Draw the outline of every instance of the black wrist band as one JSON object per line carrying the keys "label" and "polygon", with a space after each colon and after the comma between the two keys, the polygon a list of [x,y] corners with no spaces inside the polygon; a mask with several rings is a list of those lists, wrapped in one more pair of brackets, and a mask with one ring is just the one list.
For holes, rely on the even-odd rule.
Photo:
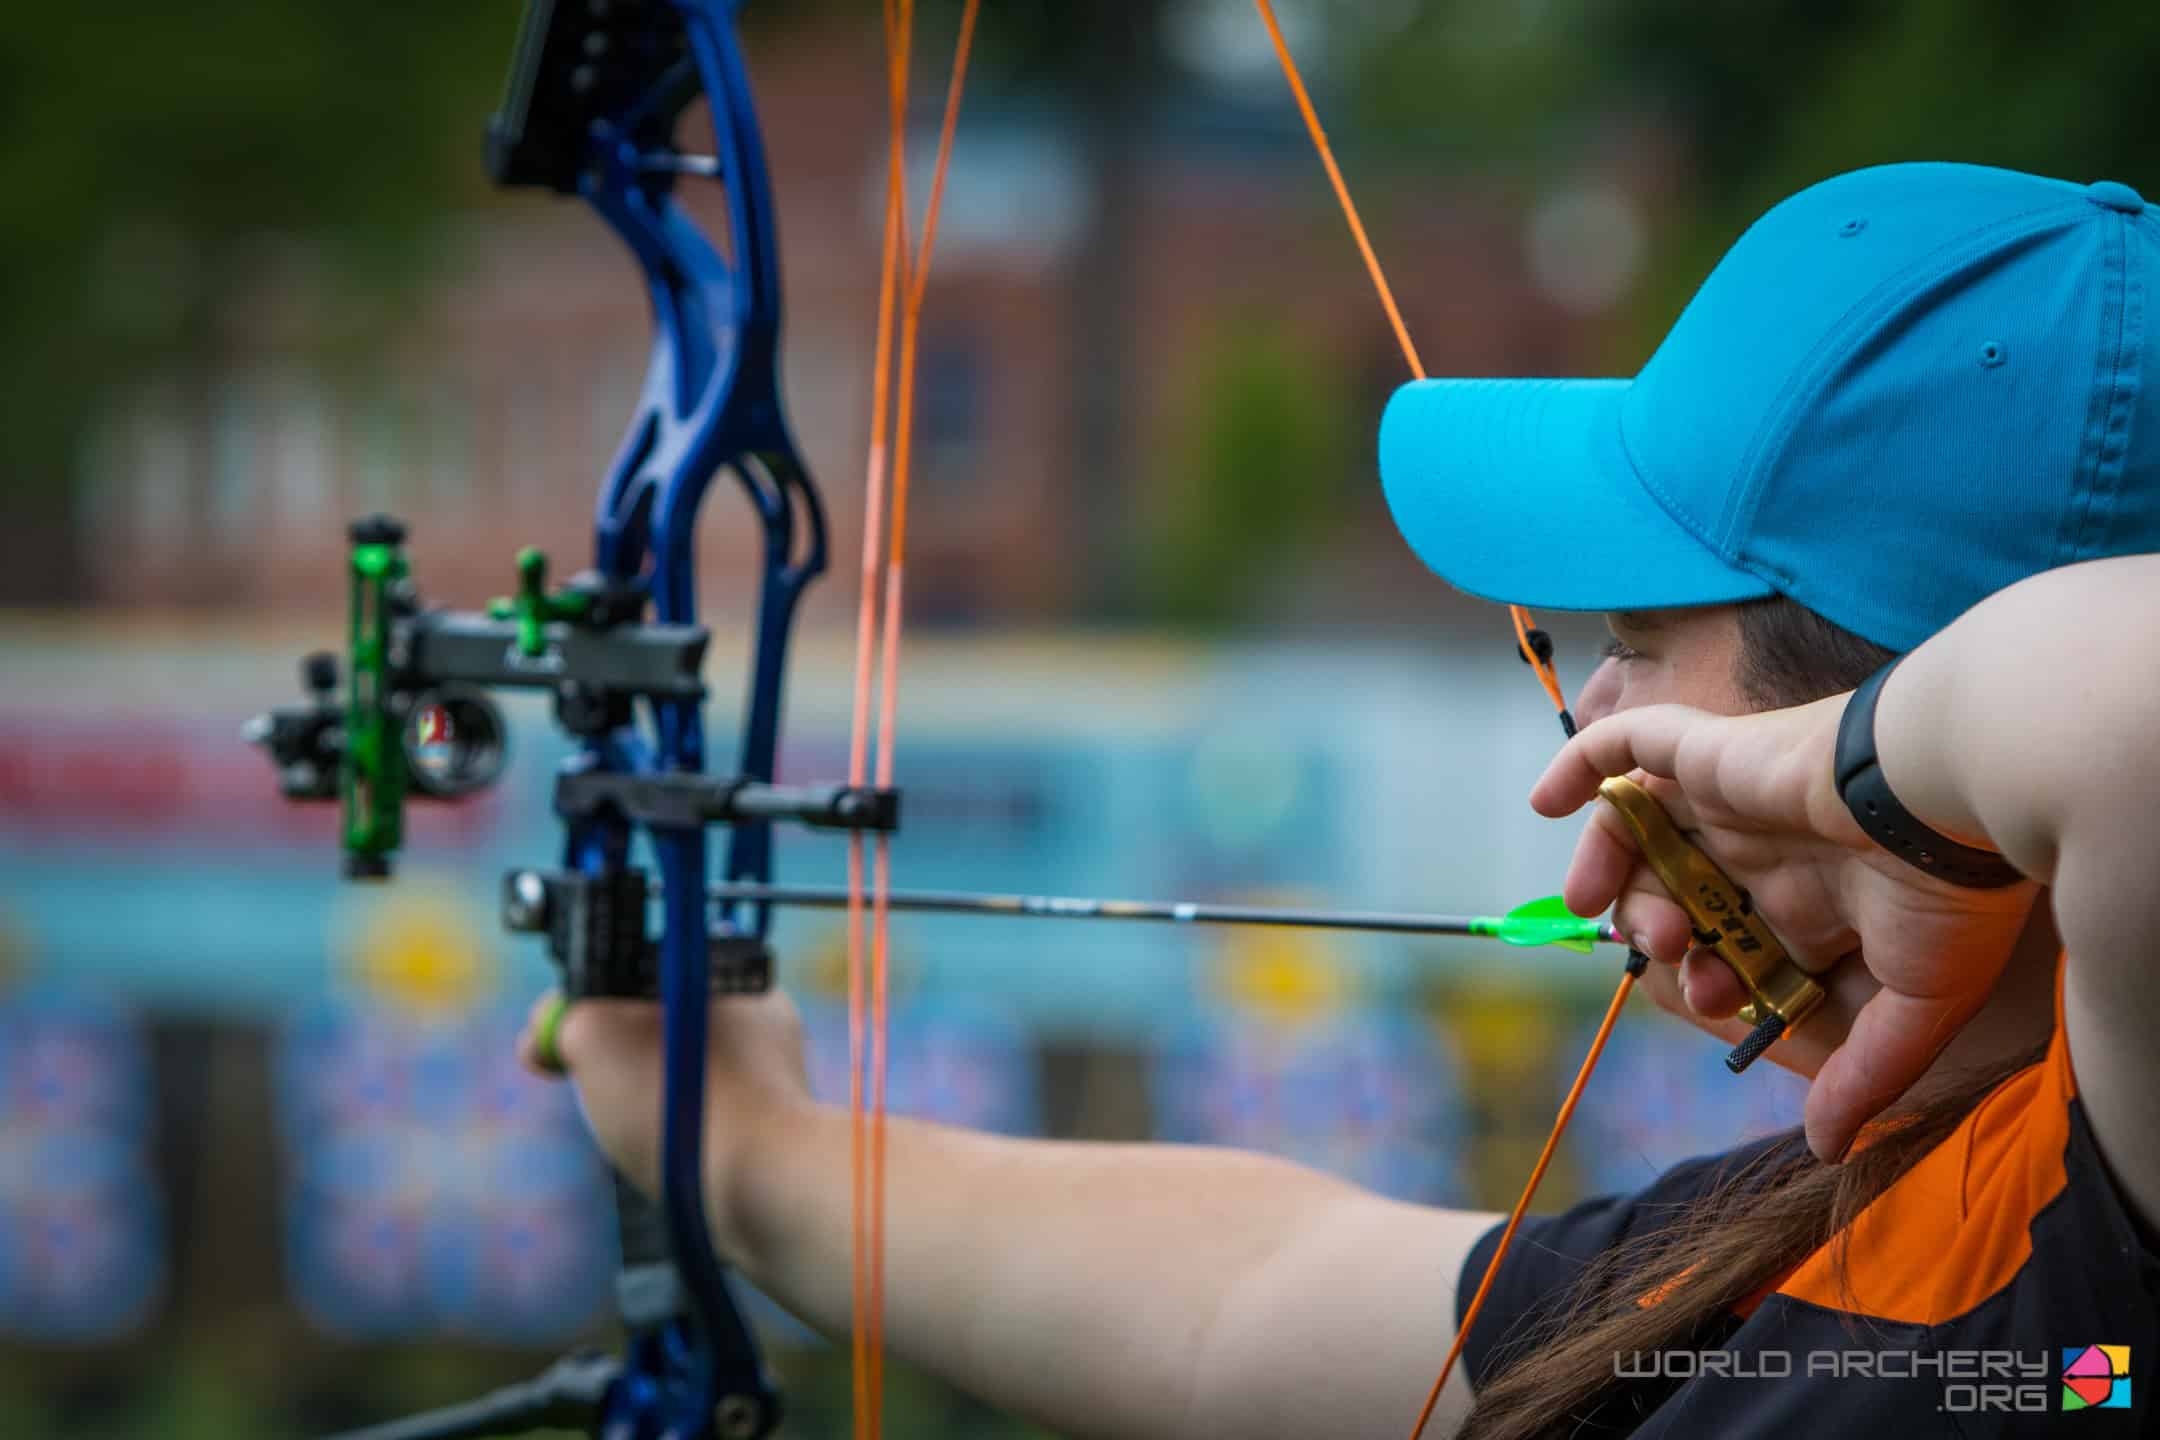
{"label": "black wrist band", "polygon": [[1862,683],[1852,695],[1841,720],[1835,748],[1834,773],[1839,795],[1864,832],[1881,847],[1927,873],[1964,888],[1998,889],[2020,882],[2024,877],[1997,852],[1968,846],[1936,832],[1914,817],[1892,792],[1878,764],[1874,733],[1876,705],[1883,684],[1898,662],[1894,659]]}

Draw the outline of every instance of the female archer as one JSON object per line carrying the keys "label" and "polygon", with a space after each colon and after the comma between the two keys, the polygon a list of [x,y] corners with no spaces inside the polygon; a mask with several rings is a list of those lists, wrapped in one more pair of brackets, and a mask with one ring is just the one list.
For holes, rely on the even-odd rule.
{"label": "female archer", "polygon": [[[1620,381],[1419,381],[1396,395],[1381,429],[1382,481],[1405,538],[1444,579],[1495,601],[1606,613],[1614,638],[1575,707],[1583,724],[1529,796],[1548,817],[1589,808],[1604,777],[1634,773],[1740,885],[1828,999],[1767,1056],[1811,1078],[1804,1130],[1679,1166],[1644,1189],[1527,1221],[1503,1261],[1427,1433],[1473,1435],[2034,1434],[2081,1407],[2080,1429],[2129,1434],[2150,1395],[2160,1323],[2160,990],[2149,972],[2160,916],[2153,817],[2160,812],[2160,451],[2160,212],[2120,183],[2084,186],[1974,166],[1894,165],[1833,178],[1778,205],[1737,241],[1638,377]],[[1496,1247],[1499,1216],[1401,1205],[1271,1157],[1187,1147],[1013,1141],[896,1119],[889,1138],[888,1330],[896,1351],[980,1397],[1075,1436],[1401,1436]],[[728,1258],[796,1313],[837,1331],[849,1313],[849,1117],[809,1100],[793,1013],[777,996],[715,1008],[706,1197]],[[1735,1041],[1742,994],[1606,810],[1593,809],[1565,886],[1573,910],[1604,912],[1653,960],[1647,982],[1661,1005]],[[657,1016],[631,1004],[580,1003],[553,1033],[603,1147],[631,1176],[656,1176]]]}

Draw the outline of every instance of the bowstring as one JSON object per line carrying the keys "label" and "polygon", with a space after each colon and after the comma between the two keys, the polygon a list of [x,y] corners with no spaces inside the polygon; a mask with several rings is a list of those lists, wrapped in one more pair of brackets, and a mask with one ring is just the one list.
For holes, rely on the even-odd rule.
{"label": "bowstring", "polygon": [[[874,348],[871,427],[866,464],[865,500],[849,755],[849,784],[860,787],[867,782],[869,724],[886,491],[895,304],[906,267],[904,136],[907,76],[900,10],[895,0],[885,0],[883,9],[888,105],[887,177],[881,242],[879,295]],[[869,1361],[868,1141],[865,1078],[869,1066],[865,966],[865,850],[863,832],[850,829],[847,850],[847,930],[849,1065],[851,1270],[850,1331],[854,1436],[871,1436]]]}
{"label": "bowstring", "polygon": [[[1637,973],[1632,955],[1604,1019],[1559,1110],[1539,1158],[1521,1192],[1471,1302],[1457,1327],[1442,1367],[1425,1398],[1412,1429],[1411,1440],[1420,1440],[1509,1248],[1602,1053],[1613,1026],[1631,992]],[[1428,377],[1277,19],[1271,0],[1255,0],[1282,70],[1412,375],[1420,381]],[[1550,656],[1550,644],[1524,606],[1509,605],[1518,653],[1531,667],[1559,717],[1563,731],[1572,737],[1575,727]]]}
{"label": "bowstring", "polygon": [[1574,1080],[1565,1097],[1540,1154],[1502,1232],[1501,1237],[1456,1331],[1441,1371],[1425,1397],[1411,1433],[1411,1440],[1420,1440],[1498,1273],[1498,1268],[1544,1176],[1630,994],[1637,974],[1631,951],[1631,961],[1620,982]]}
{"label": "bowstring", "polygon": [[[876,786],[892,786],[908,503],[912,473],[913,407],[919,328],[980,0],[967,0],[957,37],[921,241],[910,257],[905,210],[905,122],[913,20],[913,0],[885,0],[890,132],[871,439],[850,759],[852,784],[863,783],[874,649],[878,652]],[[853,830],[849,850],[849,948],[853,1345],[856,1435],[871,1440],[882,1437],[889,972],[890,835],[880,831],[871,854],[869,970],[866,1025],[862,897],[863,837]],[[897,389],[893,377],[893,313],[896,291],[904,296],[899,315]],[[881,558],[880,528],[888,533]]]}

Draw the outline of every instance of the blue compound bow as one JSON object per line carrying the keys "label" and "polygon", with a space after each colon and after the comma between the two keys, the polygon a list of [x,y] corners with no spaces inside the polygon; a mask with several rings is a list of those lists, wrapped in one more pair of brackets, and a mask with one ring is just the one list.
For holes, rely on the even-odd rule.
{"label": "blue compound bow", "polygon": [[[623,1357],[572,1356],[538,1378],[462,1406],[363,1431],[372,1440],[433,1440],[577,1424],[611,1440],[746,1440],[772,1431],[781,1407],[707,1230],[700,1190],[707,1003],[713,993],[762,991],[770,982],[766,904],[710,902],[706,827],[728,826],[727,882],[769,883],[774,821],[865,831],[897,828],[898,795],[889,789],[774,784],[785,651],[797,600],[826,562],[825,514],[786,425],[778,391],[779,277],[765,154],[733,24],[736,0],[529,0],[504,102],[487,133],[487,164],[496,182],[583,196],[631,249],[646,279],[656,332],[642,398],[598,499],[594,567],[551,591],[537,551],[517,557],[518,593],[481,613],[425,609],[406,569],[401,524],[377,515],[352,526],[350,651],[343,697],[333,657],[313,655],[303,668],[310,701],[266,714],[252,727],[292,798],[341,801],[346,875],[384,879],[400,842],[406,796],[448,800],[491,784],[501,772],[503,727],[489,688],[543,688],[580,749],[555,778],[554,803],[566,829],[561,868],[516,870],[505,878],[502,913],[509,930],[544,935],[568,995],[659,996],[664,1011],[663,1184],[657,1203],[616,1178],[622,1262],[616,1293],[629,1344]],[[705,774],[701,666],[709,635],[697,622],[693,529],[707,484],[723,468],[736,474],[764,529],[763,584],[737,774]],[[672,195],[681,176],[716,178],[727,190],[728,245],[716,250]],[[683,154],[672,139],[681,113],[701,93],[709,101],[715,145],[711,156]],[[632,858],[640,830],[658,868],[659,937],[648,936],[649,876]]]}

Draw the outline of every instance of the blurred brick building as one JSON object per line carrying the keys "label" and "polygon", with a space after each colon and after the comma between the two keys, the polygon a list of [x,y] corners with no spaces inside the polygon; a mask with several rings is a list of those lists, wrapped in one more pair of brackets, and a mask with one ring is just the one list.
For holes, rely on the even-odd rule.
{"label": "blurred brick building", "polygon": [[[1323,361],[1346,367],[1375,414],[1402,365],[1308,146],[1288,110],[1184,98],[1151,114],[1136,163],[1103,169],[1072,117],[983,85],[961,126],[923,333],[910,587],[916,615],[930,620],[1035,619],[1071,612],[1091,583],[1080,535],[1115,535],[1159,477],[1181,360],[1237,315],[1265,311]],[[212,374],[171,376],[116,405],[95,441],[79,523],[97,529],[95,590],[101,604],[329,614],[341,607],[342,522],[378,508],[413,522],[415,566],[435,600],[468,604],[509,588],[514,548],[539,543],[567,570],[586,563],[594,492],[638,390],[649,324],[633,268],[610,234],[579,204],[520,194],[446,225],[436,279],[396,328],[398,342],[357,377],[330,378],[314,359],[304,262],[267,275],[229,363]],[[784,256],[786,398],[798,439],[829,503],[834,580],[816,592],[810,623],[844,622],[852,595],[866,435],[882,156],[880,62],[863,30],[795,29],[754,56]],[[1434,373],[1563,373],[1596,366],[1605,321],[1539,283],[1525,233],[1534,196],[1402,172],[1363,176],[1358,188]],[[1415,563],[1387,535],[1367,452],[1345,456],[1344,494],[1364,496],[1319,603],[1340,620],[1386,606]],[[754,537],[742,499],[722,476],[705,505],[701,592],[716,618],[739,612],[754,598]],[[1636,146],[1594,160],[1617,186],[1638,191],[1657,167]],[[717,227],[722,197],[709,182],[685,181],[688,202]],[[918,111],[916,214],[936,116]],[[1084,262],[1112,231],[1122,237],[1114,270]],[[1084,378],[1112,404],[1081,405]],[[1114,434],[1078,434],[1106,412]]]}

